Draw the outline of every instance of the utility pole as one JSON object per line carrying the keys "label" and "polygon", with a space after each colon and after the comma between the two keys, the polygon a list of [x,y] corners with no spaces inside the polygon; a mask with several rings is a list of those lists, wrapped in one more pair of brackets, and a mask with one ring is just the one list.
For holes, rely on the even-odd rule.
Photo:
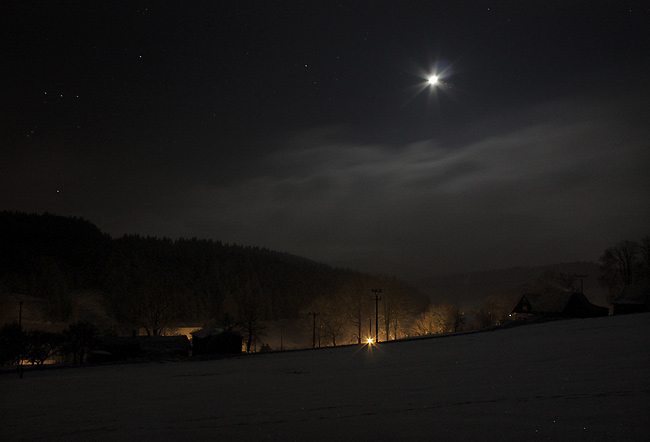
{"label": "utility pole", "polygon": [[375,342],[378,343],[378,303],[382,298],[378,295],[383,291],[380,289],[371,289],[371,290],[375,295],[374,299],[376,304],[376,308],[375,329]]}
{"label": "utility pole", "polygon": [[579,278],[580,280],[580,293],[584,295],[584,284],[583,286],[584,279],[589,275],[583,275],[575,274],[572,276]]}
{"label": "utility pole", "polygon": [[19,345],[18,368],[19,378],[22,379],[23,377],[23,368],[22,364],[24,343],[23,342],[22,319],[22,313],[23,301],[20,301],[19,304]]}
{"label": "utility pole", "polygon": [[320,313],[312,312],[308,313],[308,314],[313,316],[313,348],[316,348],[316,316]]}

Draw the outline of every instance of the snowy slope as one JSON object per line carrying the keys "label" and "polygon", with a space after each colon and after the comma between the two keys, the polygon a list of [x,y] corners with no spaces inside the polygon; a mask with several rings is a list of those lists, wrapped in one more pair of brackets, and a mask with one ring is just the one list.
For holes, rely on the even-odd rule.
{"label": "snowy slope", "polygon": [[641,441],[650,439],[650,314],[561,321],[468,335],[385,344],[374,347],[349,347],[251,356],[218,361],[124,365],[27,373],[22,381],[13,375],[0,376],[0,441],[250,441],[273,440],[304,441],[486,441]]}

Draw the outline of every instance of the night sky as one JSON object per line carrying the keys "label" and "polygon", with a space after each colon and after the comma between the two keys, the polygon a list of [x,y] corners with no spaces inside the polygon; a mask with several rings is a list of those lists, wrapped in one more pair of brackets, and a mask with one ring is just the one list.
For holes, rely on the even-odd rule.
{"label": "night sky", "polygon": [[[333,264],[415,278],[439,273],[599,259],[604,249],[623,239],[637,240],[650,233],[650,4],[642,1],[387,2],[253,1],[173,2],[3,1],[0,7],[0,39],[2,75],[0,119],[0,209],[84,217],[115,237],[127,233],[172,237],[196,237],[274,249]],[[438,85],[427,85],[428,76],[439,75]]]}

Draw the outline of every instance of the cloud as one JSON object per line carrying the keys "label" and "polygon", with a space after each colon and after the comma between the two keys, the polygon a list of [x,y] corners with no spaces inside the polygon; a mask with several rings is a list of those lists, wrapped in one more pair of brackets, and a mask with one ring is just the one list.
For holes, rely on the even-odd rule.
{"label": "cloud", "polygon": [[[333,129],[301,132],[285,148],[262,157],[263,172],[254,177],[217,187],[195,186],[184,199],[195,209],[194,220],[209,220],[210,228],[215,237],[241,243],[263,245],[327,261],[345,263],[361,257],[369,270],[407,260],[416,267],[445,270],[453,268],[545,263],[550,260],[592,259],[602,245],[597,236],[614,237],[628,231],[637,232],[648,220],[647,207],[650,184],[642,164],[648,164],[648,142],[616,117],[616,110],[583,102],[557,101],[520,111],[516,117],[521,123],[512,128],[512,116],[504,115],[475,126],[473,136],[463,135],[464,143],[427,140],[401,146],[344,142]],[[618,224],[624,217],[628,213],[628,226]]]}
{"label": "cloud", "polygon": [[[623,238],[636,239],[646,234],[649,223],[650,180],[646,165],[650,164],[650,132],[636,100],[597,101],[582,99],[564,99],[488,116],[449,136],[399,145],[365,142],[347,135],[355,130],[341,126],[315,128],[293,134],[278,148],[270,148],[248,160],[246,169],[227,174],[209,161],[191,159],[184,170],[198,169],[196,176],[173,170],[174,166],[162,165],[111,174],[127,165],[103,170],[95,160],[68,155],[66,161],[45,161],[39,155],[14,161],[4,177],[16,190],[3,198],[6,209],[51,212],[85,216],[113,235],[136,233],[175,237],[206,237],[227,242],[268,247],[340,265],[410,275],[597,258],[604,248]],[[47,200],[23,206],[16,185],[24,180],[22,193],[50,192]],[[75,191],[62,206],[53,186],[62,182]],[[217,183],[203,178],[212,175],[221,177]],[[71,174],[66,165],[73,165]]]}

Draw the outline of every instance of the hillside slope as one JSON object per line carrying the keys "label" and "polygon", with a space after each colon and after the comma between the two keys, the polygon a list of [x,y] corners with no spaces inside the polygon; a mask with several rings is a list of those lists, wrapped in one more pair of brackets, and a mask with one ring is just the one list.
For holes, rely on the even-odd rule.
{"label": "hillside slope", "polygon": [[626,316],[562,321],[452,337],[405,341],[371,347],[357,346],[261,355],[206,362],[129,365],[27,373],[22,381],[12,374],[0,377],[2,427],[6,440],[95,441],[189,440],[196,441],[320,441],[343,440],[366,441],[481,441],[560,440],[583,441],[644,441],[650,431],[650,313]]}
{"label": "hillside slope", "polygon": [[[16,308],[15,296],[7,301],[8,294],[28,295],[39,302],[24,306],[43,313],[42,320],[62,322],[91,319],[78,316],[80,298],[87,292],[100,295],[104,309],[99,316],[113,318],[112,322],[141,325],[150,321],[150,316],[163,317],[164,322],[198,322],[204,324],[215,322],[226,312],[235,317],[245,306],[254,306],[255,316],[264,319],[295,318],[315,300],[321,297],[331,297],[357,286],[369,300],[371,287],[391,288],[394,293],[402,293],[416,305],[418,312],[426,307],[428,298],[396,278],[364,274],[348,269],[336,268],[301,257],[258,247],[247,247],[200,239],[171,239],[128,235],[113,239],[87,220],[47,214],[31,214],[0,211],[0,308],[0,320],[14,320],[16,315],[8,315],[4,304],[11,303]],[[100,324],[106,328],[115,324]]]}
{"label": "hillside slope", "polygon": [[[463,308],[470,310],[482,304],[488,296],[510,294],[521,296],[526,293],[533,293],[540,290],[540,285],[551,275],[582,275],[584,293],[591,302],[602,306],[606,305],[606,290],[600,284],[598,280],[600,273],[598,264],[591,262],[573,262],[533,267],[521,267],[483,271],[458,273],[435,276],[413,282],[413,285],[424,293],[428,294],[433,302],[438,303],[445,301],[454,302]],[[575,288],[579,289],[579,278],[575,278]]]}

